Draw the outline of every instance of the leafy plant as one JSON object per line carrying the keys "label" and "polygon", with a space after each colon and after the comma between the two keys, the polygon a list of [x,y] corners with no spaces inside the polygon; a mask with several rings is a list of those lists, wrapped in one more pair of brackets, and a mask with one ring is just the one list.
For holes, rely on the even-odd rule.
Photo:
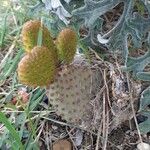
{"label": "leafy plant", "polygon": [[[141,47],[142,43],[145,39],[142,37],[149,31],[150,25],[150,20],[149,18],[145,18],[137,11],[135,11],[134,7],[138,2],[135,0],[132,1],[128,0],[111,0],[97,1],[99,2],[92,0],[85,0],[83,6],[83,0],[82,2],[78,7],[77,9],[73,7],[71,7],[77,3],[73,1],[69,3],[63,0],[60,0],[59,4],[56,5],[56,10],[60,8],[64,10],[65,9],[67,13],[62,13],[61,16],[56,13],[55,14],[61,19],[59,20],[63,20],[62,17],[66,18],[67,20],[68,15],[67,17],[68,12],[71,16],[71,19],[66,22],[64,20],[64,23],[76,26],[77,30],[84,26],[89,29],[88,32],[87,36],[80,40],[87,46],[93,46],[92,41],[94,41],[98,46],[98,42],[102,44],[103,44],[104,39],[107,39],[105,45],[109,50],[114,51],[118,50],[118,49],[122,50],[123,55],[125,59],[126,60],[128,56],[128,37],[131,36],[134,45],[133,46],[134,48]],[[123,12],[118,21],[111,30],[104,34],[103,28],[104,20],[102,16],[111,10],[115,7],[120,4],[121,3],[123,8]],[[44,2],[46,8],[52,12],[53,4],[52,6],[53,0],[50,0],[52,1],[48,3]],[[141,0],[142,3],[148,11],[149,13],[149,4],[145,5],[144,0]],[[51,24],[52,26],[55,24]],[[69,4],[71,3],[72,5]],[[91,41],[90,43],[88,42]]]}
{"label": "leafy plant", "polygon": [[[88,29],[88,33],[82,38],[80,38],[81,48],[86,47],[91,47],[95,46],[107,49],[111,52],[116,52],[120,50],[124,59],[124,65],[126,71],[132,71],[137,78],[144,81],[150,81],[150,72],[143,72],[150,62],[150,52],[149,48],[147,52],[143,56],[137,57],[139,58],[130,57],[130,53],[128,44],[130,38],[130,42],[132,42],[132,49],[142,48],[143,42],[149,47],[149,36],[150,22],[150,3],[143,0],[106,0],[102,1],[86,0],[82,1],[77,7],[73,7],[76,3],[76,1],[70,1],[60,0],[58,5],[55,8],[56,10],[61,9],[64,13],[60,14],[54,13],[61,22],[65,19],[64,24],[74,26],[79,33],[79,29]],[[114,8],[119,4],[123,7],[123,11],[119,19],[115,25],[108,31],[104,31],[103,27],[105,22],[103,16]],[[147,106],[149,105],[150,99],[142,96],[149,91],[149,86],[141,96],[141,107],[143,102],[147,102]],[[49,1],[49,3],[43,2],[48,10],[52,13],[53,4],[52,6],[53,0]],[[144,124],[150,121],[148,120],[139,126],[144,128]],[[69,20],[67,14],[72,15]],[[146,131],[148,132],[150,128],[147,126]],[[58,29],[59,30],[60,25],[57,25]],[[55,24],[51,24],[52,27]],[[147,111],[146,114],[150,114]],[[57,23],[60,24],[56,20]]]}

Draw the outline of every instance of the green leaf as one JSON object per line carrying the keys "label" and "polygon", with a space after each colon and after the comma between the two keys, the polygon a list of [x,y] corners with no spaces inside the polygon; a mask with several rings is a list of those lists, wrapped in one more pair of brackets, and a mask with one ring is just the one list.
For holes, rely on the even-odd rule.
{"label": "green leaf", "polygon": [[[90,41],[94,41],[91,46],[95,43],[97,44],[95,40],[96,38],[92,35],[96,35],[96,36],[100,34],[104,40],[108,38],[108,43],[104,44],[108,49],[108,50],[112,51],[121,50],[123,55],[125,64],[127,63],[128,53],[128,37],[130,36],[132,37],[133,47],[135,48],[139,48],[142,46],[142,42],[146,39],[144,38],[143,38],[149,30],[150,28],[150,18],[145,18],[139,14],[134,12],[134,7],[136,4],[134,0],[106,0],[95,2],[97,1],[91,0],[85,0],[85,5],[77,9],[73,10],[72,14],[74,15],[72,16],[78,19],[84,19],[84,23],[80,22],[80,24],[81,28],[84,24],[88,29],[89,27],[89,33],[87,37],[90,36]],[[123,3],[123,12],[117,22],[111,30],[104,34],[102,29],[100,26],[98,31],[97,29],[96,31],[95,27],[98,21],[101,25],[102,23],[102,15],[105,15],[105,13],[110,11],[111,10],[120,3]],[[146,7],[147,7],[143,0],[142,4]],[[87,40],[87,38],[84,39]]]}
{"label": "green leaf", "polygon": [[0,34],[0,47],[4,46],[3,45],[3,43],[6,33],[6,31],[7,27],[6,29],[7,24],[6,26],[7,20],[9,9],[7,9],[6,12],[5,16],[4,16],[3,29]]}
{"label": "green leaf", "polygon": [[42,25],[39,29],[38,36],[37,44],[38,46],[42,46],[43,34],[43,27]]}
{"label": "green leaf", "polygon": [[[1,74],[0,75],[0,82],[4,80],[8,77],[13,73],[16,71],[18,64],[24,51],[22,50],[24,49],[20,49],[16,56],[11,60],[11,64],[10,61],[6,62],[6,63],[2,69],[3,73]],[[9,69],[5,70],[5,66],[6,64],[9,65]]]}
{"label": "green leaf", "polygon": [[4,124],[11,134],[12,136],[16,141],[16,142],[18,145],[20,149],[20,150],[24,150],[24,147],[19,136],[19,135],[15,129],[8,120],[5,115],[1,112],[0,113],[0,122]]}
{"label": "green leaf", "polygon": [[143,72],[144,68],[150,63],[150,50],[148,51],[142,56],[135,58],[137,57],[128,57],[126,66],[125,70],[128,71],[133,71],[135,74],[139,72]]}
{"label": "green leaf", "polygon": [[36,108],[43,98],[45,94],[45,90],[43,88],[42,91],[39,87],[33,94],[32,92],[29,102],[30,100],[29,109],[28,107],[29,111],[35,110],[34,109]]}
{"label": "green leaf", "polygon": [[126,67],[122,69],[125,71],[132,71],[134,76],[138,78],[140,80],[146,81],[150,81],[150,72],[144,72],[144,70],[149,63],[150,65],[150,50],[148,50],[144,55],[137,58],[132,57],[128,57]]}
{"label": "green leaf", "polygon": [[140,131],[145,134],[149,132],[150,132],[150,111],[148,106],[150,105],[150,87],[147,88],[147,89],[142,92],[140,100],[140,104],[139,113],[142,115],[147,117],[147,120],[146,120],[139,124]]}
{"label": "green leaf", "polygon": [[121,0],[112,0],[114,1],[108,0],[98,2],[91,0],[84,0],[85,4],[84,6],[77,9],[72,12],[73,16],[80,17],[78,18],[83,18],[85,22],[86,23],[84,23],[86,27],[93,28],[95,22],[100,16],[104,14],[108,11],[112,9],[113,9],[114,6],[123,1]]}
{"label": "green leaf", "polygon": [[137,78],[141,80],[148,81],[150,81],[150,72],[138,72],[137,74]]}
{"label": "green leaf", "polygon": [[141,113],[143,115],[149,118],[145,121],[139,124],[139,128],[141,132],[141,133],[146,134],[149,132],[150,132],[150,111],[145,112]]}
{"label": "green leaf", "polygon": [[[140,131],[144,134],[148,134],[146,133],[150,132],[150,119],[147,119],[147,120],[139,124]],[[150,112],[149,111],[149,113],[150,113]]]}
{"label": "green leaf", "polygon": [[147,89],[142,92],[140,100],[140,106],[139,111],[146,110],[146,109],[148,106],[149,104],[150,106],[150,87],[147,88]]}

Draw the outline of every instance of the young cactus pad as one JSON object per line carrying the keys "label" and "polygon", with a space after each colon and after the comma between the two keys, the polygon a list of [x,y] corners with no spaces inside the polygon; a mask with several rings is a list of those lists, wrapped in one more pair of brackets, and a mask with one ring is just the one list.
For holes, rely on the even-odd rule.
{"label": "young cactus pad", "polygon": [[26,84],[26,85],[34,87],[39,86],[46,86],[50,83],[54,81],[55,73],[56,75],[56,65],[55,60],[51,51],[46,47],[41,46],[43,47],[35,46],[32,51],[23,57],[18,66],[18,77],[21,83]]}
{"label": "young cactus pad", "polygon": [[57,46],[59,59],[62,61],[64,61],[64,63],[68,64],[72,62],[76,52],[77,44],[77,36],[75,32],[76,31],[71,30],[73,29],[67,28],[63,30],[59,33],[59,34],[57,38],[56,44]]}
{"label": "young cactus pad", "polygon": [[[91,122],[91,116],[93,115],[91,110],[90,103],[93,98],[95,95],[99,90],[101,85],[102,85],[101,80],[101,73],[98,68],[99,67],[95,67],[91,68],[90,65],[83,60],[80,60],[83,58],[76,59],[76,56],[75,59],[73,63],[69,65],[65,66],[61,66],[61,68],[59,72],[58,72],[54,82],[51,84],[47,90],[47,94],[51,104],[56,108],[56,110],[57,114],[63,116],[61,117],[71,123],[78,124],[80,124],[84,122],[89,119]],[[87,124],[90,125],[89,121]]]}
{"label": "young cactus pad", "polygon": [[52,50],[53,56],[56,60],[57,58],[57,50],[52,38],[48,29],[42,24],[41,23],[40,21],[36,20],[32,20],[27,22],[26,22],[23,27],[21,35],[22,35],[22,39],[24,47],[25,47],[25,51],[27,52],[31,52],[32,49],[36,46],[37,46],[38,42],[38,38],[40,30],[42,31],[42,45],[38,45],[40,46],[44,46],[47,47],[51,52]]}

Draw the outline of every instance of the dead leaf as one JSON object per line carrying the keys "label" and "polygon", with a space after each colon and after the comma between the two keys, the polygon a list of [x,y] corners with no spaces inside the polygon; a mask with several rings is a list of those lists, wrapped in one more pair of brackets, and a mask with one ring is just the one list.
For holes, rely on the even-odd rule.
{"label": "dead leaf", "polygon": [[29,94],[24,90],[19,90],[16,96],[12,99],[12,103],[15,105],[17,102],[18,101],[20,100],[23,104],[26,104],[29,100]]}

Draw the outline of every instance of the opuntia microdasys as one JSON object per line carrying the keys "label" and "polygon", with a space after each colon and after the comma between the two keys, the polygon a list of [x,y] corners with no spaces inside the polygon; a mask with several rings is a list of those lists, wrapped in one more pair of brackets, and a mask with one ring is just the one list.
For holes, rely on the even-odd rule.
{"label": "opuntia microdasys", "polygon": [[60,60],[67,64],[71,63],[72,62],[76,52],[77,46],[77,36],[75,32],[74,30],[73,32],[73,30],[69,28],[66,28],[60,32],[58,36],[56,41],[56,45],[58,50],[58,56]]}
{"label": "opuntia microdasys", "polygon": [[[58,59],[57,56],[57,50],[53,40],[49,31],[40,21],[36,20],[31,20],[27,22],[26,22],[23,27],[21,34],[24,47],[26,52],[31,52],[34,47],[37,46],[42,46],[46,47],[52,52],[53,56],[56,60]],[[38,45],[38,36],[41,29],[42,35],[42,42],[41,44],[43,45]]]}
{"label": "opuntia microdasys", "polygon": [[35,46],[32,51],[24,56],[20,62],[18,66],[18,77],[21,83],[34,87],[39,86],[46,86],[50,84],[50,83],[54,81],[54,79],[56,72],[56,63],[52,53],[47,47],[43,47]]}

